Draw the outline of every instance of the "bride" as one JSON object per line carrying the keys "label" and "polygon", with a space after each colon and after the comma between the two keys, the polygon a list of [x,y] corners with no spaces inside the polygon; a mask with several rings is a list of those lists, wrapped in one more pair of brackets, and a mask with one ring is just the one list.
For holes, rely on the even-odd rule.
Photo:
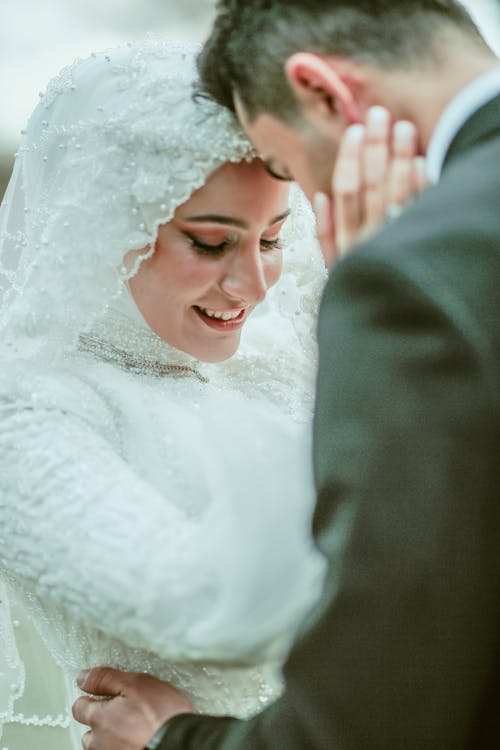
{"label": "bride", "polygon": [[81,731],[69,716],[79,670],[100,664],[152,674],[179,687],[198,711],[248,717],[262,708],[281,691],[279,669],[292,637],[321,589],[323,563],[310,541],[309,528],[313,502],[309,436],[315,368],[314,323],[325,270],[314,240],[311,214],[299,195],[270,177],[228,112],[193,94],[194,52],[155,41],[118,49],[77,62],[52,81],[30,119],[0,214],[0,587],[0,730],[3,746],[13,750],[80,748]]}

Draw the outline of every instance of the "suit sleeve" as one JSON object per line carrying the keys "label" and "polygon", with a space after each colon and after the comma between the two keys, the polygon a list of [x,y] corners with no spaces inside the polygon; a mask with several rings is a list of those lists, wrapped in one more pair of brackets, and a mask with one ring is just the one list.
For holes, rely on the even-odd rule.
{"label": "suit sleeve", "polygon": [[318,491],[315,531],[318,545],[330,561],[326,591],[310,627],[293,649],[286,668],[287,691],[280,701],[250,722],[184,717],[173,719],[163,747],[232,750],[359,750],[370,747],[412,750],[465,748],[480,704],[492,678],[500,618],[498,588],[500,565],[498,485],[498,372],[494,382],[484,334],[468,309],[459,310],[442,279],[429,280],[425,266],[406,253],[376,256],[368,247],[345,260],[334,271],[325,294],[320,322],[320,357],[316,425],[316,471]]}

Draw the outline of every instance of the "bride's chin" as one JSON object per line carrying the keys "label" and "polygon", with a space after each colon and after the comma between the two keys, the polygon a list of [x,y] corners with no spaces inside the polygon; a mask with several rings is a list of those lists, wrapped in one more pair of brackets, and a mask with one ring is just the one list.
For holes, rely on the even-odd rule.
{"label": "bride's chin", "polygon": [[201,345],[195,348],[189,353],[200,361],[213,364],[226,361],[233,357],[238,351],[240,344],[240,335],[233,335],[231,339],[223,340],[218,342],[213,340],[207,341],[205,345]]}
{"label": "bride's chin", "polygon": [[238,344],[231,349],[220,349],[212,344],[212,349],[208,351],[204,351],[203,353],[192,353],[192,356],[196,357],[199,361],[214,364],[226,361],[232,358],[237,353],[239,346],[239,340]]}

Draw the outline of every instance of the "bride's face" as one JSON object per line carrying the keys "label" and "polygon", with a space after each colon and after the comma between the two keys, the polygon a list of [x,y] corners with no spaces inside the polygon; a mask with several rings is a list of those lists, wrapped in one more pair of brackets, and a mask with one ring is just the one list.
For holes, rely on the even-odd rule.
{"label": "bride's face", "polygon": [[[239,344],[242,328],[255,306],[264,299],[267,291],[280,277],[282,262],[279,234],[288,213],[288,187],[268,175],[260,159],[250,163],[226,164],[214,173],[202,188],[195,192],[187,202],[178,208],[172,220],[160,228],[154,255],[142,263],[138,272],[128,283],[137,307],[153,331],[167,343],[203,361],[214,362],[225,360],[234,354]],[[127,254],[127,263],[133,260],[140,250]]]}

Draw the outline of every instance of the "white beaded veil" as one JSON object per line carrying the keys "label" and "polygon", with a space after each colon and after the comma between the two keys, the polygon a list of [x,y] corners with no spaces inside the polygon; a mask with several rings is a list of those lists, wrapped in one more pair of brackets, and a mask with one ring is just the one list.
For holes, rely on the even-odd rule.
{"label": "white beaded veil", "polygon": [[[18,152],[11,179],[0,209],[0,360],[27,357],[42,350],[55,354],[78,344],[79,335],[86,332],[124,290],[123,283],[154,250],[159,225],[170,220],[178,206],[207,181],[208,176],[225,162],[251,161],[256,154],[231,113],[207,98],[196,96],[196,45],[179,45],[153,39],[92,55],[69,66],[51,81],[30,118]],[[324,279],[324,267],[315,238],[313,216],[303,195],[297,190],[291,192],[292,217],[284,228],[284,271],[281,287],[287,287],[287,299],[280,298],[280,312],[289,317],[316,311]],[[121,264],[126,251],[150,247],[128,274]],[[304,346],[309,345],[310,323],[303,318],[292,321],[303,332]]]}
{"label": "white beaded veil", "polygon": [[[223,163],[254,159],[256,154],[230,113],[207,99],[194,96],[196,46],[180,46],[153,40],[91,56],[66,68],[49,84],[28,123],[0,213],[0,363],[19,358],[48,358],[78,346],[79,336],[89,330],[124,289],[123,281],[134,274],[122,268],[123,256],[131,249],[151,248],[142,260],[154,252],[158,226],[170,220],[176,210]],[[313,236],[311,214],[298,192],[293,199],[293,214],[284,231],[285,274],[270,303],[291,320],[310,355],[315,357],[310,318],[314,317],[325,273]],[[0,606],[0,725],[12,715],[13,706],[23,687],[23,665],[19,657],[7,607]]]}
{"label": "white beaded veil", "polygon": [[175,46],[157,41],[131,45],[75,62],[51,81],[29,121],[0,214],[0,333],[4,357],[6,344],[20,354],[51,345],[72,344],[123,288],[122,259],[126,251],[150,246],[152,254],[159,224],[167,222],[176,210],[222,163],[254,159],[255,153],[229,113],[209,100],[194,97],[196,48]]}

